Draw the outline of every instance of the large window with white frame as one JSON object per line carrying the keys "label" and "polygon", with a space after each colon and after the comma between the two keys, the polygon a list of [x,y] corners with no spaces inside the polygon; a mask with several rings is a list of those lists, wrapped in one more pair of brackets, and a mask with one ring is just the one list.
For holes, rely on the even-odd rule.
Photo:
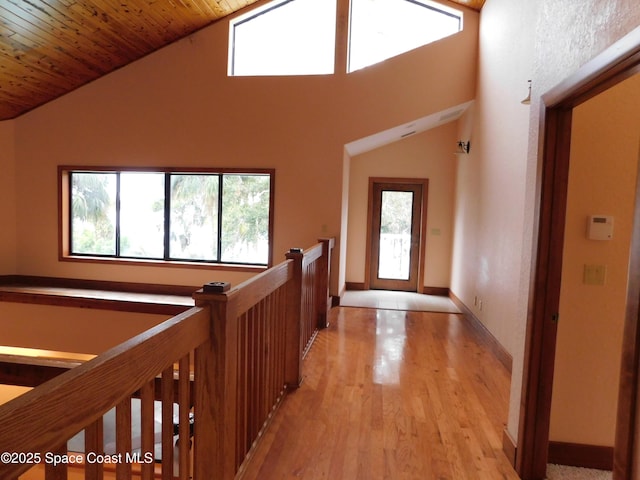
{"label": "large window with white frame", "polygon": [[129,259],[257,266],[269,266],[271,257],[274,170],[242,170],[126,169],[60,167],[63,201],[66,210],[62,215],[67,228],[63,249],[67,256],[76,258]]}

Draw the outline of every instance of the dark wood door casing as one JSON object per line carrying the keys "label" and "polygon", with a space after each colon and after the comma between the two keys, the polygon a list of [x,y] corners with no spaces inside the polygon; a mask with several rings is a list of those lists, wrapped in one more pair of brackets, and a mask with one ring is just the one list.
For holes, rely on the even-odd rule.
{"label": "dark wood door casing", "polygon": [[[369,181],[368,219],[367,229],[368,235],[365,268],[365,288],[412,291],[421,292],[424,274],[424,261],[426,246],[426,223],[428,199],[428,179],[401,178],[371,177]],[[378,270],[380,219],[380,204],[383,191],[410,191],[414,193],[410,276],[408,280],[379,279],[377,274]]]}
{"label": "dark wood door casing", "polygon": [[[640,29],[636,29],[590,62],[573,75],[543,96],[540,123],[544,138],[540,168],[541,172],[536,204],[538,214],[534,264],[534,273],[525,341],[524,363],[516,463],[516,470],[523,480],[541,480],[545,478],[548,451],[550,414],[557,328],[556,324],[560,293],[568,176],[570,157],[571,121],[573,108],[631,76],[640,73]],[[632,247],[629,268],[629,283],[627,289],[627,305],[623,340],[613,473],[613,480],[633,480],[639,478],[636,449],[640,438],[640,423],[637,413],[640,389],[640,254],[637,250],[640,245],[640,183],[636,192]]]}

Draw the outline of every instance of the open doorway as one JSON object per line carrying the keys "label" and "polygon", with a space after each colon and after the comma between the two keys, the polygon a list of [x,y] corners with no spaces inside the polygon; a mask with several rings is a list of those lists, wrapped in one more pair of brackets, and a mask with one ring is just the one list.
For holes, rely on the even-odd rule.
{"label": "open doorway", "polygon": [[[539,231],[534,286],[527,331],[525,365],[516,467],[523,480],[536,480],[545,478],[548,455],[551,405],[563,271],[563,254],[566,224],[572,126],[574,108],[640,71],[640,31],[610,48],[556,88],[542,97],[543,106],[544,144],[539,199]],[[635,479],[634,466],[638,435],[636,412],[636,400],[638,392],[638,355],[640,348],[638,336],[640,288],[640,209],[636,188],[636,199],[632,200],[634,213],[631,230],[631,246],[623,330],[622,351],[613,465],[614,480]]]}
{"label": "open doorway", "polygon": [[562,273],[549,436],[549,463],[612,471],[622,343],[624,327],[631,237],[635,204],[640,138],[640,75],[635,75],[574,107],[572,115],[570,163],[568,174]]}

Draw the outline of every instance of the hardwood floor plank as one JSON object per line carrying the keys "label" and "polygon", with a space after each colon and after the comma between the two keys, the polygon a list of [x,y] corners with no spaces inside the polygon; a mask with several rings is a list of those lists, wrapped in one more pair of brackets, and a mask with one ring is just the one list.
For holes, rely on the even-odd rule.
{"label": "hardwood floor plank", "polygon": [[330,311],[330,327],[320,332],[305,361],[302,387],[288,395],[239,476],[243,480],[302,478],[306,480],[327,479],[359,479],[514,480],[518,478],[502,451],[502,433],[507,415],[510,377],[505,368],[481,343],[482,339],[457,315],[442,313],[409,312],[351,308],[336,308]]}

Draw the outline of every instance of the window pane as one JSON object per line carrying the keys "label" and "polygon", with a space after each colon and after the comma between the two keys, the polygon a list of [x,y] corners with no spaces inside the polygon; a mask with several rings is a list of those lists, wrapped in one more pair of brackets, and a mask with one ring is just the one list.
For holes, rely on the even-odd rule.
{"label": "window pane", "polygon": [[268,264],[269,235],[270,179],[268,175],[223,175],[222,240],[222,261],[229,262]]}
{"label": "window pane", "polygon": [[120,177],[120,256],[147,258],[164,258],[164,173],[121,172]]}
{"label": "window pane", "polygon": [[462,27],[462,13],[425,0],[352,0],[349,63],[349,73],[435,41],[460,31]]}
{"label": "window pane", "polygon": [[172,174],[171,180],[170,247],[170,257],[176,259],[211,260],[217,260],[218,212],[219,175],[200,175]]}
{"label": "window pane", "polygon": [[71,252],[78,254],[88,254],[115,255],[116,251],[115,229],[116,209],[116,173],[95,173],[73,172],[71,176]]}
{"label": "window pane", "polygon": [[331,74],[334,70],[336,0],[289,0],[282,2],[275,2],[267,8],[236,21],[231,27],[232,37],[230,43],[230,75],[238,76],[255,75],[296,75]]}
{"label": "window pane", "polygon": [[385,279],[409,280],[410,270],[411,233],[413,202],[413,192],[391,191],[382,191],[380,234],[379,267],[378,278]]}

